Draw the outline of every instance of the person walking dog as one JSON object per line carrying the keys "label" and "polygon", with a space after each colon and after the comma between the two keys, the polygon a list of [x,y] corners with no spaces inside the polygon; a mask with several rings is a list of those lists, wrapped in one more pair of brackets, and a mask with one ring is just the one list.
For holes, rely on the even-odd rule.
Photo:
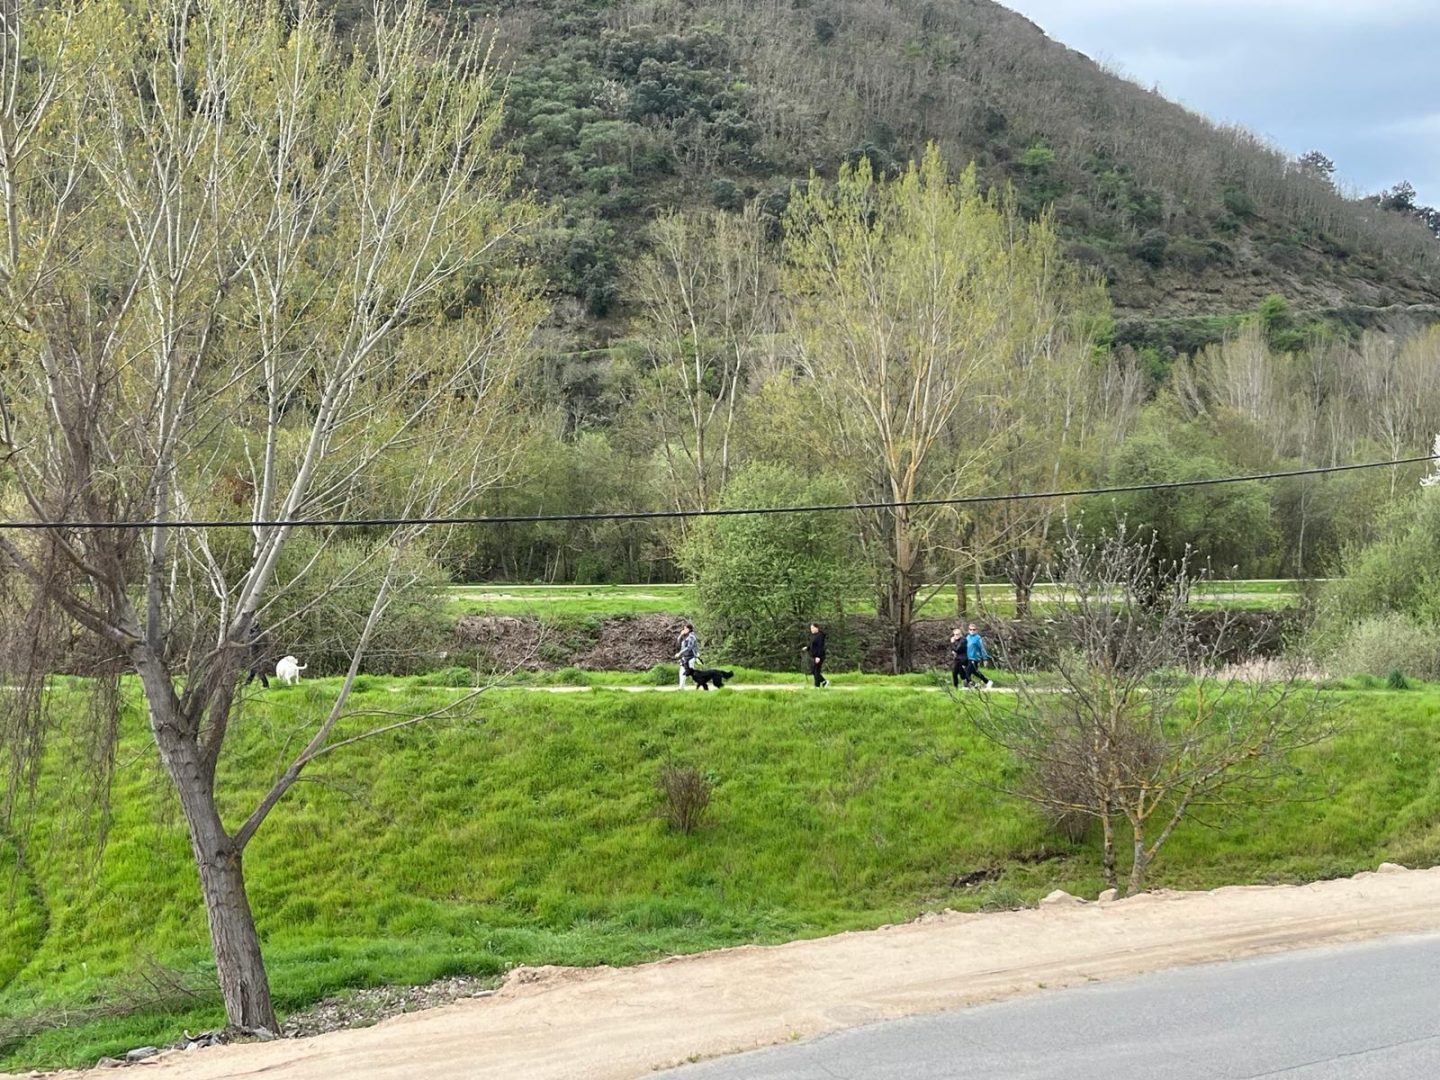
{"label": "person walking dog", "polygon": [[699,647],[698,638],[692,624],[686,622],[683,626],[679,641],[679,649],[677,656],[679,663],[679,689],[684,690],[693,665],[699,657]]}

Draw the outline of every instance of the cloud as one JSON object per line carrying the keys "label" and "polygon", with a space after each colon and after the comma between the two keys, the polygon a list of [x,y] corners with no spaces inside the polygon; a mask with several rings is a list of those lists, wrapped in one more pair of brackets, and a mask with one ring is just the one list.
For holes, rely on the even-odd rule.
{"label": "cloud", "polygon": [[1440,99],[1440,21],[1433,19],[1434,0],[1297,0],[1165,0],[1005,0],[1058,41],[1098,59],[1136,81],[1218,121],[1246,126],[1293,154],[1319,148],[1337,161],[1342,180],[1363,191],[1373,191],[1407,178],[1416,184],[1423,202],[1440,202],[1440,114],[1427,111]]}
{"label": "cloud", "polygon": [[1067,21],[1105,19],[1124,16],[1127,21],[1162,22],[1177,18],[1186,21],[1201,19],[1212,22],[1241,16],[1243,20],[1287,24],[1299,29],[1321,22],[1331,24],[1377,26],[1404,26],[1416,19],[1433,17],[1433,0],[1391,0],[1383,5],[1371,0],[1210,0],[1202,5],[1190,0],[1011,0],[1005,4],[1044,26],[1046,19]]}

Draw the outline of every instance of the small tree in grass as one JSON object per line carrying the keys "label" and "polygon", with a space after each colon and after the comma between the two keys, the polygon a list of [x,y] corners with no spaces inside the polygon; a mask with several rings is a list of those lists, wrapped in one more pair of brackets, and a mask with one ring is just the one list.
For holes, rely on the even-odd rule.
{"label": "small tree in grass", "polygon": [[1226,672],[1221,663],[1232,624],[1224,618],[1206,641],[1194,635],[1186,600],[1195,584],[1185,562],[1169,563],[1156,556],[1153,539],[1140,543],[1121,530],[1093,545],[1069,535],[1051,572],[1058,598],[1053,627],[1061,644],[1055,668],[1059,686],[1022,683],[1014,707],[988,696],[971,705],[973,721],[983,734],[1014,753],[1021,771],[1009,791],[1042,807],[1057,819],[1081,815],[1097,820],[1101,830],[1103,872],[1107,885],[1119,887],[1123,849],[1128,848],[1127,893],[1143,890],[1151,865],[1180,823],[1202,811],[1279,795],[1292,750],[1324,740],[1334,728],[1313,694],[1293,675],[1276,682],[1250,682]]}
{"label": "small tree in grass", "polygon": [[[828,626],[842,619],[846,597],[863,586],[865,569],[853,554],[848,516],[838,512],[804,514],[740,515],[703,519],[692,532],[681,553],[681,560],[696,588],[699,626],[705,639],[730,662],[759,664],[795,662],[795,646],[811,620]],[[722,494],[721,507],[780,507],[844,502],[844,494],[838,483],[797,473],[781,466],[756,464],[736,476]]]}

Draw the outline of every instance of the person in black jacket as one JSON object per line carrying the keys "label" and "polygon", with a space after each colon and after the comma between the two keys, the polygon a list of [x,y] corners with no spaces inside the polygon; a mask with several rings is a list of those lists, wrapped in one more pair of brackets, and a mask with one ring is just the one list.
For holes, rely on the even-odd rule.
{"label": "person in black jacket", "polygon": [[816,688],[825,687],[829,684],[822,671],[826,650],[826,637],[824,632],[817,623],[810,623],[810,630],[811,635],[809,644],[804,651],[808,651],[810,659],[811,670]]}
{"label": "person in black jacket", "polygon": [[958,689],[962,678],[969,679],[968,654],[966,637],[964,631],[959,628],[953,628],[949,648],[952,655],[952,686]]}

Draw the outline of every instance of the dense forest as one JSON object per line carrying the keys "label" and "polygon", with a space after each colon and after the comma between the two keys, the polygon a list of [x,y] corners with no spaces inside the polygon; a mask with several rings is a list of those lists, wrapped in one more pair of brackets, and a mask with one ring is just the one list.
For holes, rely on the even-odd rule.
{"label": "dense forest", "polygon": [[[1433,216],[1402,183],[1369,199],[1338,191],[1320,149],[1293,160],[1245,130],[1219,126],[1109,72],[990,0],[783,0],[467,2],[451,8],[493,47],[492,62],[505,78],[505,139],[520,159],[518,179],[550,208],[531,248],[552,300],[525,392],[540,421],[526,438],[511,482],[487,496],[485,511],[515,513],[708,505],[747,462],[834,463],[801,413],[782,425],[770,379],[796,359],[778,278],[792,201],[863,161],[879,181],[896,181],[932,142],[955,175],[972,166],[979,191],[998,193],[1016,220],[1046,220],[1059,255],[1105,289],[1109,303],[1086,330],[1093,352],[1078,386],[1103,416],[1050,474],[1088,483],[1245,472],[1418,453],[1440,425],[1435,397],[1440,260]],[[1241,498],[1233,491],[1105,506],[1138,520],[1162,513],[1176,550],[1199,550],[1229,574],[1328,575],[1347,545],[1368,539],[1376,511],[1408,478],[1365,475],[1274,483]],[[598,581],[673,579],[682,529],[607,524],[484,530],[452,557],[450,572],[468,578]],[[963,425],[995,453],[966,467],[998,491],[1027,478],[1005,463],[1028,456],[1043,414],[1017,428],[992,418]],[[973,572],[994,575],[1003,552],[978,538],[1014,534],[1014,523],[973,520],[923,558],[927,576],[946,577],[964,546]],[[338,4],[342,26],[363,22],[362,5]],[[1009,381],[992,368],[992,390]]]}
{"label": "dense forest", "polygon": [[[1218,126],[1098,67],[991,0],[825,0],[482,3],[463,4],[478,34],[495,32],[498,61],[510,74],[507,125],[525,159],[524,178],[559,208],[555,250],[545,253],[555,281],[596,320],[628,306],[621,265],[640,243],[633,227],[659,210],[708,205],[734,210],[753,198],[775,221],[794,187],[864,156],[880,171],[899,169],[933,140],[950,162],[976,162],[983,184],[1012,185],[1027,215],[1052,205],[1069,255],[1104,274],[1123,319],[1212,316],[1245,310],[1275,292],[1300,310],[1324,314],[1436,302],[1435,256],[1423,213],[1402,183],[1377,200],[1349,200],[1330,181],[1334,166],[1319,150],[1293,161],[1244,130]],[[1179,328],[1130,327],[1138,343],[1189,343]]]}

